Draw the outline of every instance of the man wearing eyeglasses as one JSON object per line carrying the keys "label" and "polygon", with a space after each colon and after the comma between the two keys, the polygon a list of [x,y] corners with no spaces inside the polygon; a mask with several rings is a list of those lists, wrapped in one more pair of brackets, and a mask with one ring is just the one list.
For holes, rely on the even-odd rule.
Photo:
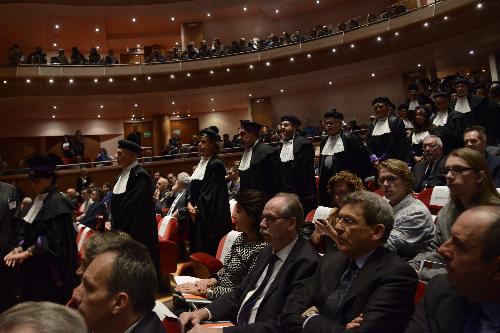
{"label": "man wearing eyeglasses", "polygon": [[[308,241],[298,236],[298,232],[304,221],[304,213],[299,199],[296,195],[285,193],[280,193],[267,202],[262,213],[262,220],[260,224],[261,233],[265,241],[269,245],[262,250],[255,266],[234,290],[220,297],[205,308],[181,314],[180,319],[186,331],[191,327],[190,333],[207,332],[211,333],[230,332],[265,332],[276,333],[280,332],[280,322],[284,305],[289,295],[293,294],[294,290],[304,284],[307,279],[313,275],[316,269],[319,257]],[[229,320],[236,326],[223,328],[204,328],[198,324],[204,320]]]}
{"label": "man wearing eyeglasses", "polygon": [[359,178],[363,179],[367,176],[370,166],[367,152],[359,136],[355,135],[343,130],[343,123],[344,115],[335,109],[324,113],[324,119],[325,129],[328,136],[322,138],[320,146],[320,164],[319,168],[320,178],[318,189],[319,195],[319,204],[328,207],[332,205],[327,188],[328,182],[330,178],[339,172],[345,170],[356,174]]}
{"label": "man wearing eyeglasses", "polygon": [[391,206],[381,197],[371,192],[361,191],[352,193],[346,197],[346,203],[339,212],[334,224],[335,238],[339,251],[329,253],[322,257],[315,275],[309,279],[303,287],[298,290],[288,299],[284,309],[284,315],[281,321],[281,331],[289,333],[302,332],[306,333],[347,332],[350,328],[357,332],[388,333],[401,333],[410,320],[414,307],[414,294],[417,282],[417,276],[410,266],[394,253],[382,247],[388,238],[394,223],[394,217]]}
{"label": "man wearing eyeglasses", "polygon": [[423,148],[423,155],[424,159],[416,164],[411,170],[414,178],[414,192],[420,192],[426,188],[431,188],[435,186],[442,186],[446,185],[445,177],[441,174],[441,170],[444,166],[445,158],[443,155],[443,144],[440,138],[434,135],[430,135],[424,138],[422,146]]}

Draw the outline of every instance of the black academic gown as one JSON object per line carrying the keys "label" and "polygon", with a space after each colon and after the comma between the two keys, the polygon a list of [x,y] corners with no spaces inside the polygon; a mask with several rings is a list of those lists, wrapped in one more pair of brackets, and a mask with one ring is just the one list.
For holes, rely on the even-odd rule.
{"label": "black academic gown", "polygon": [[22,248],[25,250],[34,245],[33,256],[29,258],[19,266],[19,280],[21,288],[21,300],[26,301],[49,301],[64,304],[71,298],[73,288],[77,285],[76,271],[77,267],[77,259],[76,236],[72,221],[73,208],[69,201],[52,186],[48,195],[45,199],[42,207],[32,223],[22,222],[18,241],[22,244]]}
{"label": "black academic gown", "polygon": [[251,189],[259,191],[271,196],[273,196],[280,192],[295,192],[292,184],[279,157],[279,150],[268,145],[264,144],[259,141],[252,149],[252,155],[249,168],[245,171],[240,170],[240,192],[246,190]]}
{"label": "black academic gown", "polygon": [[[449,110],[446,123],[442,126],[431,126],[428,130],[430,134],[438,136],[442,140],[443,144],[443,155],[445,156],[454,149],[464,147],[463,137],[463,133],[465,129],[464,114],[455,111]],[[436,116],[436,115],[431,116],[431,123]]]}
{"label": "black academic gown", "polygon": [[410,154],[410,144],[408,141],[406,134],[405,126],[402,120],[394,116],[389,116],[388,122],[390,130],[390,132],[379,136],[374,136],[372,135],[374,127],[373,123],[369,125],[366,141],[368,148],[370,154],[375,154],[378,158],[387,159],[398,159],[404,161],[409,161]]}
{"label": "black academic gown", "polygon": [[[19,210],[19,202],[16,189],[13,185],[2,182],[0,182],[0,260],[12,250],[14,239],[15,221],[14,217]],[[8,267],[2,262],[0,262],[0,313],[12,306],[15,302],[13,283],[12,269]]]}
{"label": "black academic gown", "polygon": [[305,136],[296,135],[293,140],[293,151],[294,159],[283,163],[285,169],[291,181],[296,192],[300,199],[306,214],[313,209],[317,207],[314,166],[314,150],[310,140],[304,137]]}
{"label": "black academic gown", "polygon": [[113,229],[121,230],[129,234],[135,240],[146,246],[150,255],[158,275],[160,275],[158,234],[157,225],[154,208],[153,192],[152,181],[148,173],[139,165],[131,169],[125,192],[121,194],[112,194],[111,203],[111,207],[112,225]]}
{"label": "black academic gown", "polygon": [[[367,151],[359,136],[343,131],[341,131],[340,136],[344,146],[344,151],[333,155],[333,161],[331,166],[329,169],[325,164],[326,156],[320,154],[320,177],[318,189],[319,195],[319,204],[322,206],[331,207],[332,205],[327,189],[328,182],[330,178],[339,172],[345,170],[357,175],[360,179],[364,180],[370,169],[370,163]],[[322,150],[328,140],[328,136],[322,138],[320,146],[320,152]]]}
{"label": "black academic gown", "polygon": [[188,191],[189,202],[198,209],[195,221],[191,223],[190,230],[190,249],[191,253],[198,252],[205,252],[215,257],[220,239],[232,229],[229,203],[229,199],[225,177],[226,172],[224,164],[222,160],[216,157],[212,157],[208,162],[203,180],[193,179],[190,183]]}

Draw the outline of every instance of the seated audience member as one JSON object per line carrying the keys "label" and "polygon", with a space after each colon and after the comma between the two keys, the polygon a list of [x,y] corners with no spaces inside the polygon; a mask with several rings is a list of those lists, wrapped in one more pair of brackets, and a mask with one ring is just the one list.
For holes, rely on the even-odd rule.
{"label": "seated audience member", "polygon": [[268,198],[265,194],[252,190],[248,190],[237,194],[235,200],[237,201],[233,215],[236,225],[236,230],[242,233],[235,240],[229,252],[224,261],[224,265],[211,279],[204,279],[194,283],[188,283],[178,286],[176,289],[182,292],[205,296],[209,299],[213,300],[233,290],[253,268],[260,252],[265,246],[262,236],[259,229],[261,215]]}
{"label": "seated audience member", "polygon": [[314,274],[319,256],[308,241],[298,237],[298,232],[304,220],[304,216],[300,201],[297,196],[285,193],[281,193],[268,201],[264,208],[260,225],[260,230],[265,242],[270,244],[261,251],[254,267],[237,287],[230,292],[219,297],[205,308],[181,314],[180,319],[185,328],[194,325],[193,332],[214,332],[210,329],[205,329],[198,325],[201,320],[230,320],[237,326],[223,329],[228,332],[278,332],[282,310],[288,296],[307,279]]}
{"label": "seated audience member", "polygon": [[233,148],[233,143],[230,139],[229,134],[223,134],[223,148],[225,149],[229,148]]}
{"label": "seated audience member", "polygon": [[88,62],[92,65],[99,64],[100,64],[101,60],[101,56],[100,55],[97,51],[97,48],[93,47],[90,49]]}
{"label": "seated audience member", "polygon": [[13,44],[8,50],[8,57],[9,65],[14,66],[16,66],[20,64],[22,60],[23,56],[23,55],[18,44]]}
{"label": "seated audience member", "polygon": [[155,268],[146,248],[141,244],[133,240],[128,239],[119,241],[113,246],[100,253],[92,260],[83,274],[82,283],[78,288],[81,295],[81,301],[77,310],[82,314],[90,331],[96,333],[121,333],[126,331],[131,333],[148,332],[165,332],[162,324],[158,317],[152,310],[155,304],[156,280],[157,280]]}
{"label": "seated audience member", "polygon": [[[450,198],[448,202],[439,212],[436,219],[437,227],[435,237],[425,252],[419,254],[408,262],[418,271],[420,279],[428,281],[436,275],[445,273],[446,271],[440,267],[439,263],[444,264],[444,258],[436,251],[450,236],[450,231],[458,216],[464,211],[469,208],[482,205],[500,205],[500,196],[493,185],[492,179],[486,162],[483,156],[479,153],[469,148],[461,148],[453,151],[448,155],[442,172],[445,177],[450,193]],[[422,261],[434,263],[431,268],[426,265],[421,267]]]}
{"label": "seated audience member", "polygon": [[71,64],[74,65],[81,65],[85,64],[86,60],[84,56],[79,50],[77,47],[72,47],[71,56]]}
{"label": "seated audience member", "polygon": [[74,157],[74,153],[71,146],[71,141],[68,135],[65,135],[62,143],[61,146],[63,156],[63,160],[64,164],[68,164],[71,163]]}
{"label": "seated audience member", "polygon": [[336,241],[339,250],[322,257],[315,275],[288,298],[281,321],[281,332],[347,332],[351,329],[360,332],[387,333],[391,332],[399,333],[406,327],[414,309],[414,295],[417,283],[417,277],[414,271],[400,258],[383,247],[390,234],[394,221],[394,217],[390,205],[382,198],[373,192],[361,191],[348,195],[345,204],[341,209],[335,220]]}
{"label": "seated audience member", "polygon": [[104,183],[102,187],[103,193],[104,191],[103,203],[107,206],[109,206],[111,201],[112,193],[110,183]]}
{"label": "seated audience member", "polygon": [[102,147],[101,147],[97,156],[95,160],[95,162],[100,162],[111,161],[111,157],[109,156],[107,151],[106,148]]}
{"label": "seated audience member", "polygon": [[36,50],[28,56],[27,64],[47,64],[46,53],[45,54],[40,46],[38,46],[34,49]]}
{"label": "seated audience member", "polygon": [[[81,204],[79,208],[79,212],[82,214],[84,214],[86,213],[93,202],[91,196],[92,198],[92,191],[89,189],[83,189],[81,193],[81,198],[83,202]],[[77,221],[83,217],[83,215],[81,215],[77,217]]]}
{"label": "seated audience member", "polygon": [[77,180],[76,185],[76,190],[79,194],[80,193],[85,189],[89,187],[89,186],[92,182],[92,180],[88,173],[88,169],[84,167],[84,168],[81,169],[80,174],[80,175]]}
{"label": "seated audience member", "polygon": [[321,221],[315,222],[315,231],[311,236],[311,242],[316,245],[319,245],[322,241],[324,244],[326,253],[334,251],[337,249],[336,243],[334,241],[335,235],[334,227],[335,219],[340,209],[344,206],[346,197],[351,193],[366,190],[361,179],[355,175],[349,172],[344,170],[331,177],[328,183],[328,192],[330,195],[330,200],[332,209],[329,217],[325,224]]}
{"label": "seated audience member", "polygon": [[479,126],[473,126],[466,128],[464,134],[464,142],[465,146],[474,150],[475,150],[484,156],[488,165],[489,170],[491,174],[495,187],[500,188],[500,157],[489,153],[486,149],[487,145],[487,140],[486,131],[483,127]]}
{"label": "seated audience member", "polygon": [[97,223],[98,218],[105,215],[106,205],[102,201],[105,192],[99,188],[97,188],[92,191],[92,203],[85,214],[79,219],[80,223],[92,229],[96,229]]}
{"label": "seated audience member", "polygon": [[166,57],[162,56],[159,52],[159,50],[154,50],[153,52],[146,57],[145,62],[148,63],[160,62],[164,62],[166,61]]}
{"label": "seated audience member", "polygon": [[80,206],[80,204],[78,200],[78,195],[77,191],[73,188],[68,188],[66,191],[66,197],[70,202],[72,206],[75,210],[79,208]]}
{"label": "seated audience member", "polygon": [[68,60],[64,52],[64,49],[59,49],[58,52],[57,56],[52,57],[51,59],[51,63],[54,64],[59,64],[66,65],[68,64]]}
{"label": "seated audience member", "polygon": [[237,167],[236,166],[232,166],[228,171],[228,177],[229,181],[227,185],[228,185],[229,198],[230,200],[235,198],[235,196],[239,193],[240,189],[240,182],[239,171]]}
{"label": "seated audience member", "polygon": [[172,192],[167,179],[161,177],[157,182],[156,189],[154,193],[155,212],[158,214],[164,214],[168,210],[169,204],[169,200],[171,196]]}
{"label": "seated audience member", "polygon": [[423,160],[415,164],[411,171],[412,171],[414,182],[414,188],[415,192],[420,192],[426,188],[431,188],[435,186],[441,186],[446,185],[445,177],[442,175],[441,170],[444,164],[446,158],[443,154],[443,143],[439,137],[433,135],[429,135],[424,138],[422,145],[423,151]]}
{"label": "seated audience member", "polygon": [[390,159],[379,163],[379,174],[378,181],[386,199],[388,199],[394,213],[394,225],[385,246],[389,249],[397,252],[399,256],[407,260],[412,258],[420,252],[426,249],[434,238],[435,232],[435,226],[429,209],[419,200],[412,195],[413,179],[409,168],[405,162],[393,159]]}
{"label": "seated audience member", "polygon": [[498,332],[499,328],[500,281],[499,276],[500,262],[500,206],[478,206],[467,210],[460,215],[451,230],[451,237],[437,250],[445,258],[448,275],[442,275],[435,278],[426,289],[423,301],[419,304],[405,333],[483,332]]}
{"label": "seated audience member", "polygon": [[104,59],[104,64],[109,65],[115,64],[119,64],[119,61],[114,54],[113,50],[109,50],[108,53],[108,54]]}
{"label": "seated audience member", "polygon": [[81,315],[75,311],[65,306],[49,302],[25,302],[16,305],[0,315],[0,332],[7,333],[88,333],[87,328]]}
{"label": "seated audience member", "polygon": [[418,162],[422,159],[423,153],[422,143],[424,138],[429,135],[429,129],[431,125],[431,121],[430,119],[431,115],[431,111],[425,106],[417,106],[413,112],[411,117],[414,124],[414,130],[411,136],[411,149],[413,157],[415,162]]}

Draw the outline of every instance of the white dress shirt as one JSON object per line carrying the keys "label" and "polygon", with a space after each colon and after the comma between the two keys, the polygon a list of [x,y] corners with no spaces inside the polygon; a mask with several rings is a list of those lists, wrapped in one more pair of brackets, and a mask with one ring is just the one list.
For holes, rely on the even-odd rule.
{"label": "white dress shirt", "polygon": [[127,183],[129,178],[131,169],[139,164],[135,161],[123,169],[113,189],[113,194],[121,194],[125,192],[126,190]]}
{"label": "white dress shirt", "polygon": [[39,194],[36,196],[30,209],[23,219],[28,223],[33,223],[33,222],[43,206],[43,202],[47,196],[48,194],[49,193],[45,193],[43,194]]}
{"label": "white dress shirt", "polygon": [[341,138],[340,133],[334,136],[329,136],[329,137],[323,148],[321,152],[321,155],[333,155],[344,151],[344,147],[343,142]]}
{"label": "white dress shirt", "polygon": [[372,134],[372,136],[380,136],[391,132],[390,129],[388,122],[388,117],[384,117],[386,118],[380,118],[376,119],[374,127]]}
{"label": "white dress shirt", "polygon": [[253,147],[254,149],[255,145],[260,141],[258,140],[257,139],[253,146],[245,150],[243,154],[240,162],[239,169],[241,171],[243,171],[247,170],[250,166],[252,155]]}
{"label": "white dress shirt", "polygon": [[208,157],[202,156],[200,161],[192,175],[190,179],[192,180],[196,179],[199,180],[203,180],[204,176],[205,176],[206,168],[210,159],[210,157]]}

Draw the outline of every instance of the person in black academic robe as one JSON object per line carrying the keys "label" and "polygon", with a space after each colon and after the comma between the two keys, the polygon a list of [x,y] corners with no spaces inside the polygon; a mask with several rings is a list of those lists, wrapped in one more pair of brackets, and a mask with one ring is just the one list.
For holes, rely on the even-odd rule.
{"label": "person in black academic robe", "polygon": [[286,115],[281,118],[283,134],[283,145],[280,154],[280,158],[297,194],[300,199],[306,214],[318,206],[317,205],[314,166],[314,149],[310,140],[303,136],[297,131],[301,123],[299,119],[293,115]]}
{"label": "person in black academic robe", "polygon": [[73,288],[77,285],[76,270],[78,266],[77,261],[76,235],[72,221],[73,208],[70,203],[57,189],[55,185],[55,163],[51,164],[45,157],[35,156],[27,161],[31,168],[30,179],[37,195],[30,210],[20,223],[19,232],[15,242],[16,246],[5,258],[6,265],[11,267],[19,265],[19,276],[17,280],[20,286],[21,301],[49,301],[64,304],[70,299]]}
{"label": "person in black academic robe", "polygon": [[192,220],[190,228],[190,252],[205,252],[215,257],[217,250],[220,239],[232,229],[227,186],[225,180],[226,170],[223,161],[217,157],[218,146],[217,141],[217,133],[209,128],[205,128],[201,133],[199,146],[202,157],[197,167],[191,176],[191,180],[188,190],[188,210]]}
{"label": "person in black academic robe", "polygon": [[147,171],[140,166],[137,162],[137,158],[141,151],[141,147],[131,141],[125,140],[120,140],[118,146],[116,157],[118,163],[123,169],[113,189],[113,194],[111,200],[111,207],[112,229],[120,230],[127,233],[135,240],[146,246],[150,255],[158,275],[160,274],[159,261],[159,250],[157,225],[154,208],[152,181]]}
{"label": "person in black academic robe", "polygon": [[259,132],[262,127],[262,125],[246,120],[241,121],[240,135],[242,143],[245,148],[239,167],[240,179],[240,191],[251,189],[259,191],[266,194],[271,197],[280,192],[285,192],[296,193],[280,159],[280,155],[279,150],[268,145],[261,143],[259,139]]}
{"label": "person in black academic robe", "polygon": [[372,103],[376,116],[376,120],[369,126],[366,139],[367,147],[373,161],[395,158],[406,162],[409,161],[410,145],[406,135],[405,127],[402,120],[392,115],[389,115],[389,106],[392,104],[387,97],[377,97]]}
{"label": "person in black academic robe", "polygon": [[320,146],[320,176],[318,189],[319,195],[319,205],[329,207],[332,205],[328,191],[328,183],[330,178],[339,172],[345,170],[357,175],[361,180],[367,176],[370,169],[370,163],[368,154],[359,136],[348,133],[342,129],[344,115],[334,109],[332,111],[326,112],[324,116],[326,128],[328,136],[322,138]]}
{"label": "person in black academic robe", "polygon": [[[14,218],[19,211],[20,207],[16,189],[13,185],[6,183],[0,181],[0,258],[2,258],[9,253],[13,246],[15,225]],[[10,307],[15,304],[15,298],[13,284],[13,279],[12,270],[4,265],[3,263],[0,263],[0,313],[6,310]]]}

